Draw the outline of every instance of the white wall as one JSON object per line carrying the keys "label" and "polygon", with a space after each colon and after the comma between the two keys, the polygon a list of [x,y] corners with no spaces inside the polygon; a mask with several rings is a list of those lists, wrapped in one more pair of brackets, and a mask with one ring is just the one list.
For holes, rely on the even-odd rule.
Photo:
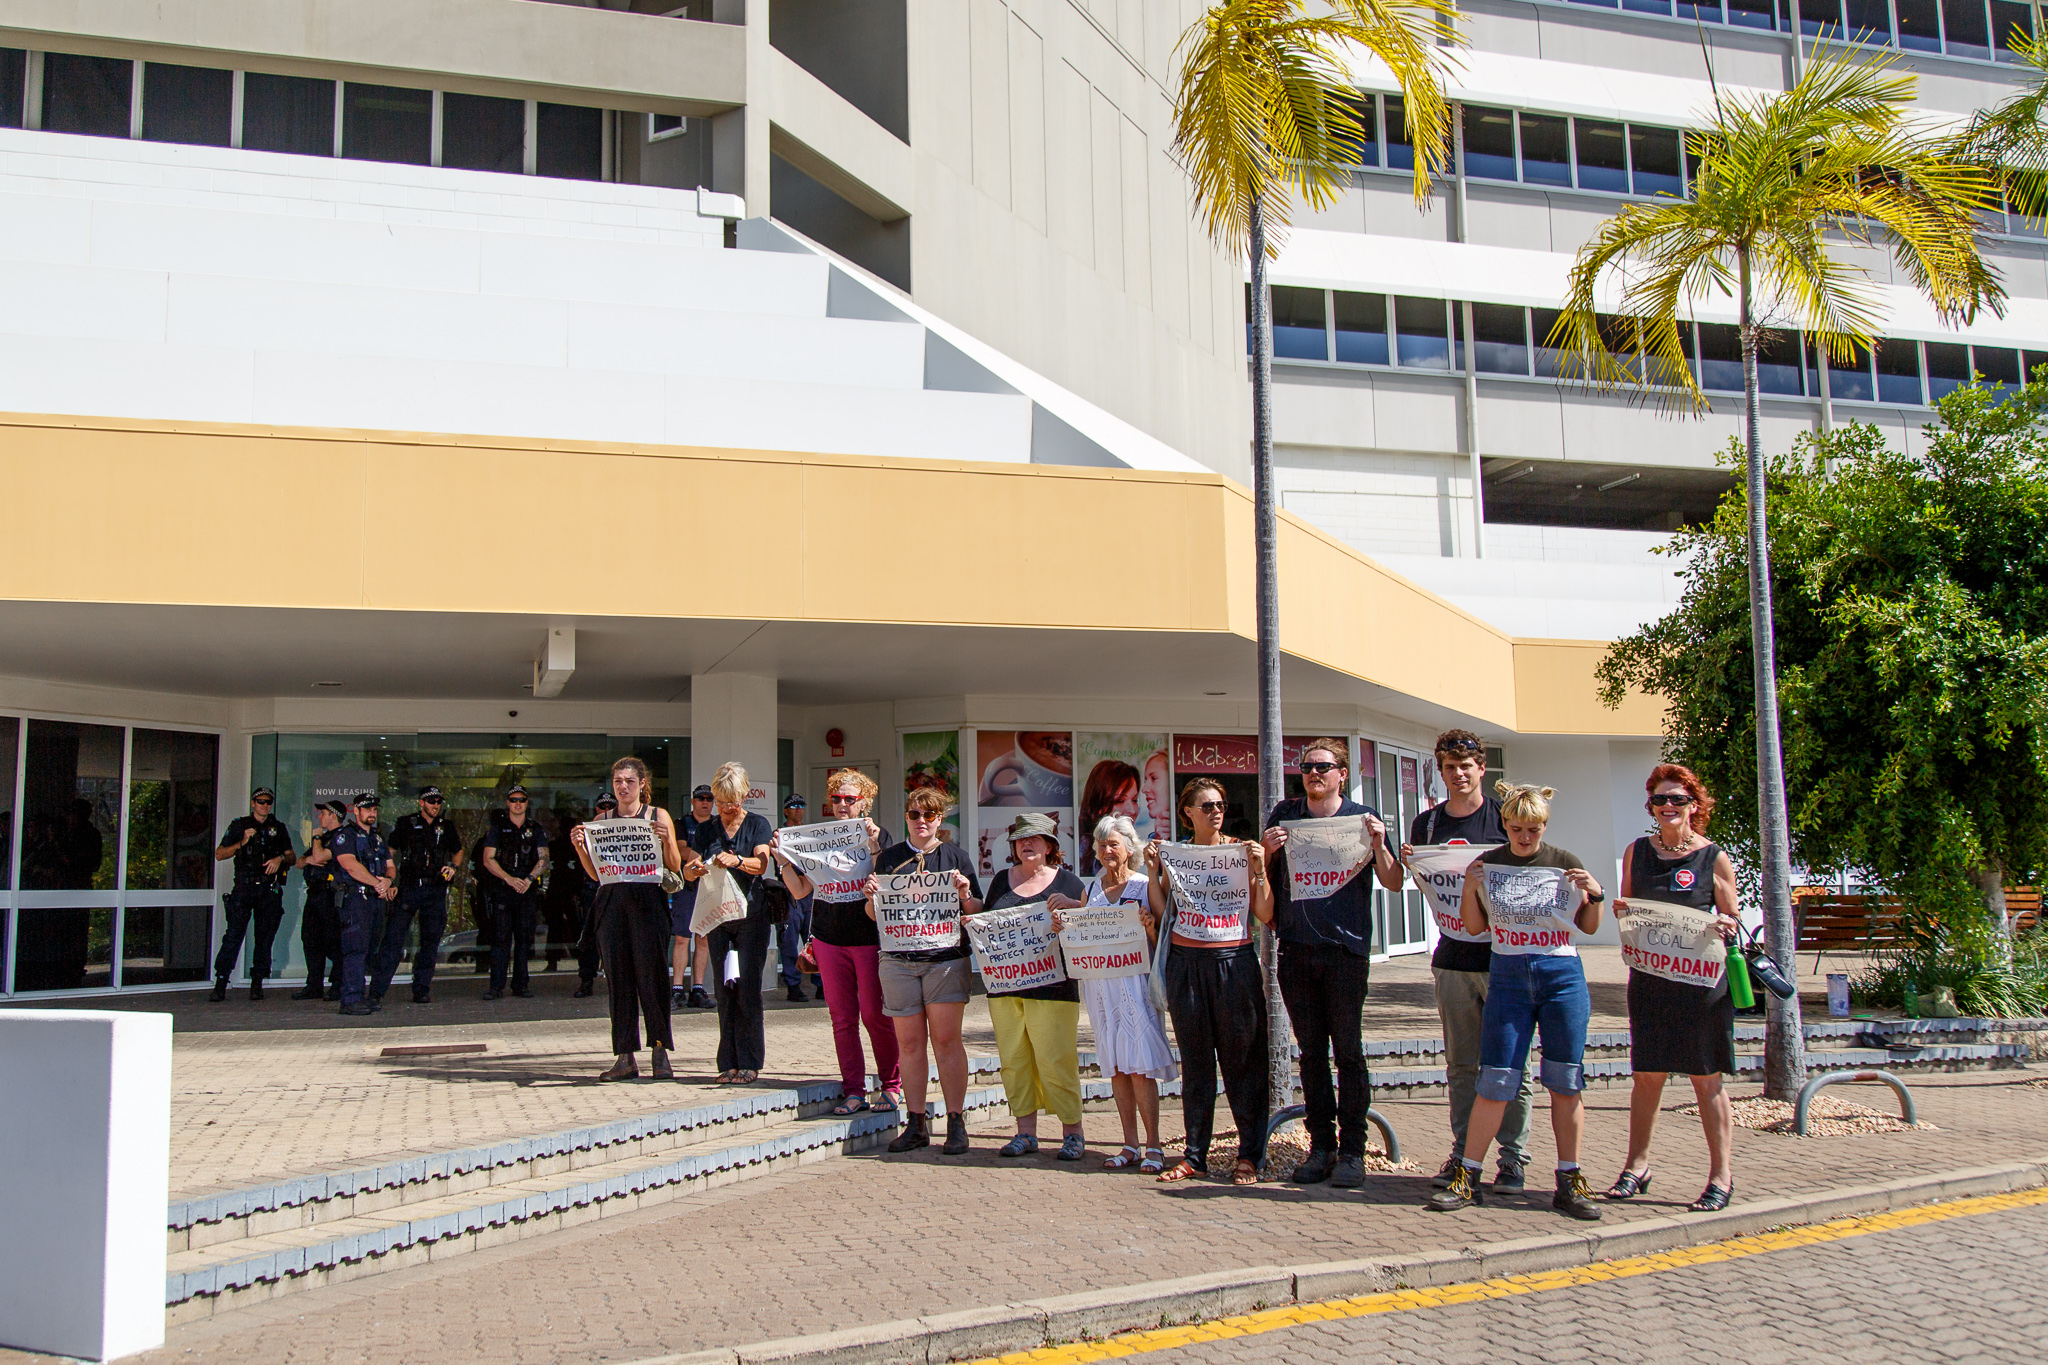
{"label": "white wall", "polygon": [[[1657,740],[1609,740],[1585,737],[1520,737],[1505,742],[1506,775],[1510,781],[1555,787],[1547,842],[1576,854],[1612,897],[1619,891],[1621,859],[1629,843],[1651,827],[1643,806],[1643,784],[1661,748]],[[1610,910],[1591,942],[1619,943]]]}

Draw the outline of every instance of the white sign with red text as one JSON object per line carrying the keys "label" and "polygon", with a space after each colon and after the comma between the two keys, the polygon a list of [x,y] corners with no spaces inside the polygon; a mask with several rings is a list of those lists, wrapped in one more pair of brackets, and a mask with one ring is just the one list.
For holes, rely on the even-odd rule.
{"label": "white sign with red text", "polygon": [[1708,987],[1719,986],[1725,969],[1727,951],[1714,912],[1634,897],[1616,900],[1615,911],[1624,960],[1631,968],[1680,983]]}
{"label": "white sign with red text", "polygon": [[875,916],[883,952],[926,951],[957,947],[961,920],[959,896],[950,871],[876,875]]}
{"label": "white sign with red text", "polygon": [[874,869],[873,852],[865,820],[855,819],[785,827],[778,831],[777,847],[802,874],[814,883],[816,900],[836,904],[865,901],[865,882]]}
{"label": "white sign with red text", "polygon": [[1168,842],[1159,846],[1161,861],[1176,872],[1179,889],[1183,893],[1171,931],[1191,941],[1206,943],[1234,943],[1247,938],[1250,902],[1248,846],[1240,841],[1207,845]]}
{"label": "white sign with red text", "polygon": [[1043,900],[966,917],[965,923],[977,967],[989,994],[1008,993],[1057,984],[1067,979],[1052,927],[1050,911]]}
{"label": "white sign with red text", "polygon": [[633,819],[588,820],[581,825],[586,848],[601,885],[628,883],[660,883],[662,869],[661,846],[654,826],[649,820]]}
{"label": "white sign with red text", "polygon": [[1063,925],[1058,935],[1068,977],[1077,980],[1100,979],[1144,975],[1150,972],[1149,942],[1139,917],[1139,906],[1133,901],[1114,906],[1094,906],[1060,911]]}
{"label": "white sign with red text", "polygon": [[1346,885],[1373,861],[1372,843],[1362,815],[1281,822],[1287,836],[1284,850],[1292,900],[1296,902],[1326,899]]}
{"label": "white sign with red text", "polygon": [[1576,955],[1573,918],[1584,896],[1568,879],[1564,868],[1484,864],[1480,893],[1491,923],[1494,952],[1515,955]]}
{"label": "white sign with red text", "polygon": [[1409,872],[1423,892],[1440,936],[1463,942],[1491,942],[1491,932],[1469,933],[1464,928],[1461,907],[1466,872],[1472,862],[1500,845],[1459,844],[1414,846],[1405,861]]}

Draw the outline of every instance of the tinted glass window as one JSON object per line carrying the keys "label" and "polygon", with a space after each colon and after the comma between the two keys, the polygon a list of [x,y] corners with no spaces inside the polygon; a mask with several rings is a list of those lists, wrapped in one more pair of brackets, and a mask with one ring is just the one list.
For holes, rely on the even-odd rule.
{"label": "tinted glass window", "polygon": [[[20,746],[20,721],[13,717],[0,717],[0,785],[0,818],[0,890],[12,888],[12,855],[15,818],[14,801],[15,778]],[[0,963],[4,963],[5,941],[0,939]]]}
{"label": "tinted glass window", "polygon": [[1871,371],[1872,357],[1867,349],[1856,347],[1852,343],[1850,355],[1845,361],[1829,354],[1828,392],[1832,400],[1861,401],[1874,401],[1875,391]]}
{"label": "tinted glass window", "polygon": [[1760,393],[1798,397],[1802,392],[1799,357],[1799,341],[1796,333],[1774,329],[1759,329],[1758,373]]}
{"label": "tinted glass window", "polygon": [[1945,24],[1946,51],[1951,55],[1987,58],[1991,55],[1989,30],[1984,0],[1942,0],[1942,11]]}
{"label": "tinted glass window", "polygon": [[1799,10],[1804,35],[1813,36],[1826,31],[1839,38],[1841,34],[1842,20],[1840,0],[1800,0]]}
{"label": "tinted glass window", "polygon": [[1531,314],[1531,333],[1534,346],[1533,363],[1535,375],[1546,377],[1560,377],[1566,373],[1569,352],[1552,344],[1552,336],[1561,316],[1558,310],[1532,309]]}
{"label": "tinted glass window", "polygon": [[1677,198],[1683,195],[1683,182],[1680,165],[1680,134],[1675,130],[1629,125],[1629,137],[1633,192],[1639,195],[1661,195]]}
{"label": "tinted glass window", "polygon": [[2011,349],[1979,346],[1972,346],[1972,366],[1987,384],[2001,384],[2015,387],[2021,382],[2017,351]]}
{"label": "tinted glass window", "polygon": [[1742,392],[1744,388],[1741,359],[1740,329],[1735,325],[1702,323],[1698,328],[1699,367],[1698,371],[1700,387],[1711,391]]}
{"label": "tinted glass window", "polygon": [[1623,8],[1630,11],[1668,16],[1671,12],[1671,0],[1623,0]]}
{"label": "tinted glass window", "polygon": [[449,92],[443,95],[443,129],[442,166],[454,168],[519,174],[524,168],[525,104],[518,100]]}
{"label": "tinted glass window", "polygon": [[1769,30],[1774,27],[1772,0],[1727,0],[1727,22],[1732,25],[1745,26]]}
{"label": "tinted glass window", "polygon": [[1876,364],[1879,401],[1920,406],[1925,401],[1921,387],[1919,346],[1917,342],[1897,339],[1882,339],[1876,347]]}
{"label": "tinted glass window", "polygon": [[598,108],[542,103],[538,106],[537,127],[537,172],[544,176],[599,181],[603,176],[603,114]]}
{"label": "tinted glass window", "polygon": [[1520,116],[1524,178],[1529,183],[1568,187],[1572,184],[1569,160],[1569,119],[1560,117],[1526,114]]}
{"label": "tinted glass window", "polygon": [[1967,385],[1970,380],[1968,347],[1962,344],[1946,343],[1927,343],[1925,347],[1929,396],[1930,401],[1936,401],[1959,388]]}
{"label": "tinted glass window", "polygon": [[1471,177],[1511,181],[1516,179],[1514,114],[1508,110],[1466,105],[1463,111],[1463,132],[1467,175]]}
{"label": "tinted glass window", "polygon": [[2031,39],[2032,33],[2031,9],[2029,5],[2011,0],[1990,0],[1994,43],[1997,59],[2003,61],[2012,60],[2016,42],[2020,39]]}
{"label": "tinted glass window", "polygon": [[46,52],[44,59],[42,127],[48,131],[126,138],[129,134],[132,93],[132,62],[120,59]]}
{"label": "tinted glass window", "polygon": [[345,85],[343,117],[343,155],[350,158],[423,165],[431,161],[432,96],[430,91],[350,82]]}
{"label": "tinted glass window", "polygon": [[1405,103],[1400,95],[1388,95],[1383,98],[1384,114],[1384,128],[1387,144],[1386,166],[1395,169],[1413,169],[1414,163],[1413,147],[1405,122]]}
{"label": "tinted glass window", "polygon": [[334,147],[335,83],[329,80],[251,72],[245,73],[242,146],[247,149],[317,156],[332,156]]}
{"label": "tinted glass window", "polygon": [[1848,31],[1859,42],[1890,45],[1891,40],[1891,28],[1889,0],[1845,0],[1845,18]]}
{"label": "tinted glass window", "polygon": [[1271,289],[1273,309],[1273,342],[1275,358],[1322,360],[1328,358],[1324,316],[1324,290],[1274,285]]}
{"label": "tinted glass window", "polygon": [[154,141],[217,146],[228,146],[231,139],[233,75],[232,71],[149,62],[144,65],[142,138]]}
{"label": "tinted glass window", "polygon": [[21,49],[0,48],[0,127],[21,128],[24,123],[24,109],[27,53]]}
{"label": "tinted glass window", "polygon": [[1937,0],[1894,0],[1897,21],[1899,46],[1906,49],[1933,52],[1940,51],[1940,24]]}
{"label": "tinted glass window", "polygon": [[2048,353],[2032,351],[2023,352],[2025,367],[2025,373],[2028,383],[2048,381]]}
{"label": "tinted glass window", "polygon": [[[1526,310],[1518,306],[1476,303],[1472,305],[1473,334],[1476,345],[1474,367],[1482,373],[1525,375],[1529,373],[1529,350],[1526,334]],[[1454,316],[1462,323],[1462,309],[1454,307]]]}
{"label": "tinted glass window", "polygon": [[1716,0],[1711,3],[1689,3],[1685,0],[1679,0],[1676,9],[1677,16],[1682,19],[1719,23],[1723,20],[1721,4]]}
{"label": "tinted glass window", "polygon": [[1356,129],[1342,139],[1351,147],[1353,164],[1376,167],[1379,163],[1378,131],[1377,126],[1378,113],[1376,101],[1371,95],[1354,99],[1348,97],[1342,101],[1358,122]]}
{"label": "tinted glass window", "polygon": [[1440,369],[1449,369],[1449,343],[1445,302],[1439,299],[1395,297],[1395,326],[1398,342],[1398,362],[1401,366]]}
{"label": "tinted glass window", "polygon": [[213,887],[216,779],[218,739],[215,735],[139,729],[131,737],[126,885],[129,890],[201,890]]}
{"label": "tinted glass window", "polygon": [[1580,119],[1575,121],[1579,187],[1586,189],[1626,193],[1628,186],[1623,125]]}
{"label": "tinted glass window", "polygon": [[1338,291],[1333,295],[1336,338],[1336,359],[1342,362],[1385,365],[1389,363],[1386,299],[1384,295]]}

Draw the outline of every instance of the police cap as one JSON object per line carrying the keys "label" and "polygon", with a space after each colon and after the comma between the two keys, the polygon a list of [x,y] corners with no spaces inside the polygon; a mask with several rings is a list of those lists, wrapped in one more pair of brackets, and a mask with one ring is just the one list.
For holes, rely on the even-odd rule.
{"label": "police cap", "polygon": [[692,791],[691,796],[693,800],[701,799],[708,800],[715,799],[712,788],[707,784],[698,784]]}
{"label": "police cap", "polygon": [[528,797],[530,792],[521,784],[515,784],[505,792],[507,799],[514,796],[523,797]]}
{"label": "police cap", "polygon": [[599,797],[596,801],[594,808],[599,811],[612,810],[617,809],[617,802],[613,797],[607,795]]}
{"label": "police cap", "polygon": [[348,806],[339,799],[331,799],[320,804],[316,809],[329,811],[338,817],[346,819],[348,814]]}
{"label": "police cap", "polygon": [[275,794],[273,790],[267,787],[259,786],[251,792],[251,800],[266,799],[275,800]]}
{"label": "police cap", "polygon": [[381,804],[376,792],[364,792],[355,796],[351,804],[356,808],[378,808]]}
{"label": "police cap", "polygon": [[421,801],[438,801],[443,799],[443,792],[435,785],[427,785],[420,788],[417,794],[417,799]]}

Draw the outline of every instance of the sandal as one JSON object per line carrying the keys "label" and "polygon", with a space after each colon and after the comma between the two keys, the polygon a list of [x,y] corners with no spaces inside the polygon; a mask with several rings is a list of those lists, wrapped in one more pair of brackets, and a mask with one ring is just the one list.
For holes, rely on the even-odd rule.
{"label": "sandal", "polygon": [[1080,1160],[1085,1154],[1085,1136],[1079,1133],[1065,1135],[1057,1155],[1058,1160],[1071,1162]]}
{"label": "sandal", "polygon": [[1206,1168],[1194,1164],[1184,1156],[1156,1177],[1157,1183],[1176,1183],[1207,1174]]}
{"label": "sandal", "polygon": [[724,1085],[733,1083],[739,1073],[733,1069],[719,1073],[714,1079],[713,1084]]}
{"label": "sandal", "polygon": [[1699,1197],[1688,1206],[1688,1211],[1697,1212],[1713,1212],[1725,1209],[1732,1198],[1732,1181],[1730,1186],[1725,1188],[1710,1183]]}
{"label": "sandal", "polygon": [[892,1115],[898,1112],[900,1108],[900,1097],[892,1092],[884,1091],[880,1100],[871,1102],[866,1106],[874,1113],[884,1115]]}
{"label": "sandal", "polygon": [[1164,1149],[1153,1147],[1143,1149],[1146,1155],[1139,1165],[1140,1174],[1157,1175],[1164,1169]]}
{"label": "sandal", "polygon": [[1105,1159],[1101,1168],[1106,1171],[1120,1171],[1139,1164],[1141,1156],[1140,1148],[1130,1144],[1124,1144],[1118,1153]]}
{"label": "sandal", "polygon": [[1625,1201],[1647,1192],[1651,1186],[1652,1174],[1647,1170],[1640,1174],[1625,1170],[1616,1180],[1604,1196],[1611,1201]]}
{"label": "sandal", "polygon": [[734,1084],[752,1084],[758,1080],[758,1072],[753,1070],[742,1070],[735,1073]]}
{"label": "sandal", "polygon": [[828,1112],[835,1117],[848,1117],[870,1109],[870,1106],[864,1097],[846,1094],[837,1105]]}
{"label": "sandal", "polygon": [[1015,1158],[1030,1154],[1035,1154],[1038,1149],[1038,1141],[1036,1137],[1023,1134],[1016,1134],[997,1152],[1000,1157]]}
{"label": "sandal", "polygon": [[1231,1174],[1231,1183],[1238,1186],[1256,1186],[1259,1182],[1258,1167],[1248,1160],[1241,1158],[1236,1162]]}

